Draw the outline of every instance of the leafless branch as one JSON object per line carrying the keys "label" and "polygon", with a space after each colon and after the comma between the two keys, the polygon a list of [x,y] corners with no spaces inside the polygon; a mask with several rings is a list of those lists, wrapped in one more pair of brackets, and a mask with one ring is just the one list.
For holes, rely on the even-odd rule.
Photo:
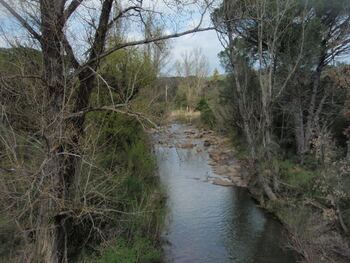
{"label": "leafless branch", "polygon": [[31,35],[40,42],[42,41],[41,37],[29,24],[26,20],[11,7],[6,1],[2,0],[0,0],[0,4],[4,6],[20,23],[24,28],[26,28]]}
{"label": "leafless branch", "polygon": [[73,0],[64,12],[64,21],[67,21],[69,18],[75,11],[80,5],[84,0]]}
{"label": "leafless branch", "polygon": [[99,56],[86,62],[85,65],[89,65],[89,64],[94,62],[99,59],[101,59],[109,55],[118,50],[128,47],[141,45],[169,39],[175,38],[194,33],[212,30],[215,30],[215,27],[208,27],[204,28],[196,27],[196,28],[182,32],[178,33],[171,34],[163,36],[160,36],[152,38],[134,41],[126,42],[127,43],[120,44],[109,49],[104,52]]}

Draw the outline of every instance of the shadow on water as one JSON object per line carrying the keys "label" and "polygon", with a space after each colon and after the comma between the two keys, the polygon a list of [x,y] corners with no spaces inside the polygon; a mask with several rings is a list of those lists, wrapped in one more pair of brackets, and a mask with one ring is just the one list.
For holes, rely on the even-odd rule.
{"label": "shadow on water", "polygon": [[[282,234],[281,225],[256,205],[245,189],[217,186],[206,182],[207,178],[215,175],[208,163],[208,153],[204,151],[198,151],[198,147],[202,147],[201,142],[196,140],[197,147],[190,149],[171,148],[158,145],[156,151],[161,181],[167,190],[169,215],[167,221],[167,227],[163,234],[168,244],[164,246],[165,256],[165,262],[188,263],[254,262],[271,263],[275,262],[282,263],[297,262],[292,254],[282,248],[286,244]],[[183,131],[187,127],[180,125],[172,125],[171,132],[176,135],[171,138],[177,144],[185,139]]]}

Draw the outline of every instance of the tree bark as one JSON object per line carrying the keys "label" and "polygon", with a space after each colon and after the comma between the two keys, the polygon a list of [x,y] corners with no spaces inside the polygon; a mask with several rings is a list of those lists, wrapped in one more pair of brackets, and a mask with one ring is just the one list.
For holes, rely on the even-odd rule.
{"label": "tree bark", "polygon": [[258,171],[258,181],[261,187],[264,191],[267,197],[272,201],[273,201],[277,200],[277,196],[274,193],[266,180],[265,176],[261,173],[263,172]]}
{"label": "tree bark", "polygon": [[318,65],[315,72],[313,80],[313,88],[311,96],[310,105],[308,111],[307,120],[304,135],[305,133],[304,144],[304,154],[308,152],[309,152],[314,127],[315,123],[316,103],[317,94],[320,89],[321,81],[321,75],[325,65],[326,50],[324,49],[322,53],[321,54]]}
{"label": "tree bark", "polygon": [[297,153],[300,159],[301,164],[305,163],[304,162],[305,146],[305,137],[304,128],[305,130],[304,123],[304,117],[301,102],[299,95],[298,97],[294,99],[293,107],[293,111],[294,131],[297,149]]}
{"label": "tree bark", "polygon": [[65,230],[66,218],[60,214],[64,208],[65,202],[69,193],[70,184],[74,177],[75,165],[75,157],[61,154],[77,146],[70,145],[68,126],[64,118],[65,104],[65,95],[64,74],[65,70],[64,59],[64,15],[64,7],[65,1],[60,1],[40,0],[41,22],[41,45],[43,57],[43,78],[47,86],[46,100],[47,100],[46,122],[44,134],[47,142],[47,160],[43,170],[43,175],[48,192],[43,194],[37,229],[37,243],[39,256],[44,258],[45,262],[59,263],[68,261],[67,256],[66,232]]}

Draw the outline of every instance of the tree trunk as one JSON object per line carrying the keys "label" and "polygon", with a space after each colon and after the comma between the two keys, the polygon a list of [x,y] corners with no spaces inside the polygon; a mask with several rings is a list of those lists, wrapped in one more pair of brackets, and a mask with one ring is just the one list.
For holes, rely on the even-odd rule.
{"label": "tree trunk", "polygon": [[36,235],[39,257],[43,258],[46,262],[59,263],[68,261],[65,257],[66,253],[65,234],[63,230],[64,223],[59,215],[61,209],[58,204],[64,205],[65,198],[68,188],[66,180],[66,168],[67,158],[60,154],[64,148],[64,137],[66,137],[65,122],[63,117],[64,105],[64,66],[62,53],[63,49],[62,45],[64,37],[63,29],[64,25],[63,17],[65,1],[60,1],[40,0],[41,18],[41,28],[42,36],[41,43],[43,58],[43,78],[47,86],[46,101],[46,123],[44,133],[48,149],[47,160],[43,170],[43,180],[46,186],[46,192],[42,193],[42,200]]}
{"label": "tree trunk", "polygon": [[298,98],[294,100],[293,110],[294,130],[295,137],[297,149],[297,153],[299,157],[301,164],[305,163],[304,162],[305,146],[304,119],[300,97],[298,97]]}
{"label": "tree trunk", "polygon": [[304,153],[308,153],[310,149],[310,145],[312,137],[315,122],[316,100],[317,95],[320,88],[321,82],[321,76],[323,69],[325,65],[324,64],[325,54],[324,54],[322,55],[321,55],[319,63],[314,76],[313,83],[313,90],[311,96],[310,105],[308,111],[307,120],[304,135],[305,133],[304,148]]}
{"label": "tree trunk", "polygon": [[261,171],[258,171],[258,181],[261,187],[264,191],[266,195],[269,199],[273,201],[277,200],[277,198],[276,196],[267,182],[265,177]]}

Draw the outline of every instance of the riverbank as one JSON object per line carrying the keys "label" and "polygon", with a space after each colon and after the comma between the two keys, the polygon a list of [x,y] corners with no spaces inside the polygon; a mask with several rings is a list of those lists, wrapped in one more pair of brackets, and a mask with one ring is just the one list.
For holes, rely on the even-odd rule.
{"label": "riverbank", "polygon": [[230,186],[237,186],[246,188],[259,205],[275,216],[284,226],[288,233],[288,246],[298,253],[302,262],[348,262],[350,259],[349,243],[339,227],[339,218],[336,210],[328,207],[324,205],[313,196],[312,182],[317,171],[309,171],[302,167],[294,164],[288,160],[278,163],[279,171],[279,187],[277,193],[278,199],[274,201],[264,198],[264,194],[262,190],[253,178],[249,175],[254,173],[249,165],[248,157],[245,152],[244,145],[237,146],[230,137],[219,134],[213,131],[193,125],[186,129],[185,133],[188,140],[185,144],[177,146],[184,148],[196,147],[190,142],[199,138],[206,145],[210,158],[208,162],[219,177],[215,179],[208,179],[211,183],[229,187]]}
{"label": "riverbank", "polygon": [[[151,138],[145,131],[138,121],[123,115],[113,116],[97,114],[89,117],[88,121],[95,125],[99,135],[97,143],[96,157],[99,170],[93,173],[94,182],[92,191],[99,187],[101,195],[106,196],[106,208],[112,210],[107,219],[101,223],[95,219],[95,226],[98,230],[102,229],[101,235],[96,235],[100,240],[84,250],[79,262],[114,263],[161,262],[162,253],[160,236],[164,221],[165,212],[165,194],[162,190],[158,175],[155,155],[153,155]],[[95,136],[95,129],[91,131],[91,136]]]}

